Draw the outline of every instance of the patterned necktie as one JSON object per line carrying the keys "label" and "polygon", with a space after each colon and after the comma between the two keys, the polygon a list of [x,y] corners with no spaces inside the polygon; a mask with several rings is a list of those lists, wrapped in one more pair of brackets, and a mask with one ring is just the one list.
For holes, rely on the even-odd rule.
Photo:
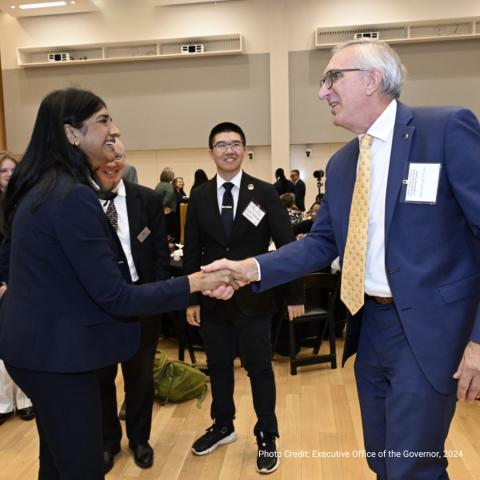
{"label": "patterned necktie", "polygon": [[111,201],[110,199],[108,206],[106,210],[106,215],[111,224],[114,229],[114,230],[118,230],[118,214],[115,206],[114,199],[112,199]]}
{"label": "patterned necktie", "polygon": [[230,182],[226,182],[223,184],[224,192],[222,204],[221,216],[225,231],[227,239],[229,238],[233,224],[234,218],[233,211],[234,207],[233,196],[231,191],[234,185],[234,184]]}
{"label": "patterned necktie", "polygon": [[364,288],[367,244],[368,238],[368,222],[369,198],[371,178],[371,146],[374,138],[370,135],[366,134],[360,138],[360,154],[350,213],[347,239],[343,261],[341,291],[341,298],[353,316],[359,311],[364,303]]}

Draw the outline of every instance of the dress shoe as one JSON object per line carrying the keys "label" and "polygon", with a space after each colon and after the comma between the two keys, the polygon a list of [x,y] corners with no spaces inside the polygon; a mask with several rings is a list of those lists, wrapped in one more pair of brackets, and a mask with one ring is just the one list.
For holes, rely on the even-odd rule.
{"label": "dress shoe", "polygon": [[9,418],[13,415],[13,412],[8,412],[6,413],[0,413],[0,425],[4,423]]}
{"label": "dress shoe", "polygon": [[21,409],[16,409],[16,413],[22,420],[27,421],[34,419],[36,415],[36,413],[33,407],[34,406],[32,406]]}
{"label": "dress shoe", "polygon": [[150,468],[153,464],[153,459],[154,455],[152,447],[147,442],[145,443],[137,444],[129,443],[129,448],[133,451],[135,464],[139,467],[143,469]]}
{"label": "dress shoe", "polygon": [[120,447],[116,447],[115,449],[111,450],[104,450],[103,454],[104,474],[108,473],[113,467],[114,463],[114,457],[119,453],[120,449]]}

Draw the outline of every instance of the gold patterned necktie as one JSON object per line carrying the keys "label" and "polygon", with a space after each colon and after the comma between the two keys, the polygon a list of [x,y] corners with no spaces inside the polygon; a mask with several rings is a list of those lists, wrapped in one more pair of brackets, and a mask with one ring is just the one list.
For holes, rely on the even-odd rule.
{"label": "gold patterned necktie", "polygon": [[371,146],[374,138],[368,134],[364,134],[360,140],[360,154],[350,213],[347,240],[343,260],[341,294],[341,299],[353,316],[359,311],[364,303],[364,290],[366,256],[368,236],[368,217],[371,174]]}

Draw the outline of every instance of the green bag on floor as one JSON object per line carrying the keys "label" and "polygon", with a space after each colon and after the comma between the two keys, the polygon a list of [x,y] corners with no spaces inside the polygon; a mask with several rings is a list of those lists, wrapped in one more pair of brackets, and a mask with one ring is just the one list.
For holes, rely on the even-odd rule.
{"label": "green bag on floor", "polygon": [[196,398],[198,399],[198,405],[199,407],[206,395],[208,378],[198,367],[179,361],[171,361],[163,351],[154,359],[153,377],[155,397],[160,403],[165,404],[169,402],[177,403]]}

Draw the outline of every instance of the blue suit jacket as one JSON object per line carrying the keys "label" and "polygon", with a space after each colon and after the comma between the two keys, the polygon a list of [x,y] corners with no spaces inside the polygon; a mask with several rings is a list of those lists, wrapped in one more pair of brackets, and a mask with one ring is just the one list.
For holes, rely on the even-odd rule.
{"label": "blue suit jacket", "polygon": [[54,189],[38,208],[34,208],[38,187],[31,190],[22,201],[16,213],[13,225],[8,286],[0,311],[0,357],[13,366],[34,370],[56,372],[76,372],[92,370],[128,359],[139,346],[139,324],[130,317],[179,309],[188,305],[189,287],[186,277],[136,286],[130,284],[129,271],[118,237],[111,227],[93,191],[86,186],[75,183],[68,177],[60,177]]}
{"label": "blue suit jacket", "polygon": [[[420,367],[434,388],[443,393],[455,391],[456,383],[452,378],[469,339],[480,343],[480,315],[478,308],[480,289],[480,145],[480,126],[472,112],[459,108],[411,108],[399,103],[396,117],[386,195],[385,226],[385,263],[388,280],[406,336]],[[358,139],[346,145],[333,156],[328,165],[326,196],[310,234],[300,241],[286,246],[271,254],[258,257],[262,278],[259,289],[269,288],[310,271],[325,267],[339,254],[342,259],[346,241],[350,208],[356,174],[358,154]],[[407,203],[402,200],[402,185],[411,162],[418,163],[441,163],[441,169],[436,205]],[[348,321],[344,360],[356,351],[361,313]]]}

